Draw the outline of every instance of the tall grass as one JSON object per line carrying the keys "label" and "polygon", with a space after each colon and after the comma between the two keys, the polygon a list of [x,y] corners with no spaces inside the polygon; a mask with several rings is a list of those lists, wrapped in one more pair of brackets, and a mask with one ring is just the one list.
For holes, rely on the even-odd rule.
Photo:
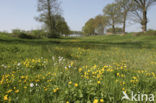
{"label": "tall grass", "polygon": [[155,89],[156,81],[156,54],[155,56],[156,50],[155,42],[156,37],[152,36],[142,36],[136,37],[129,35],[125,36],[95,36],[79,38],[75,38],[47,39],[31,40],[21,39],[9,37],[9,38],[0,35],[0,102],[31,103],[64,103],[68,102],[73,103],[95,103],[99,102],[114,103],[129,103],[130,101],[125,100],[121,100],[123,91],[129,94],[133,91],[136,93],[141,92],[141,93],[152,94],[156,95],[156,87]]}

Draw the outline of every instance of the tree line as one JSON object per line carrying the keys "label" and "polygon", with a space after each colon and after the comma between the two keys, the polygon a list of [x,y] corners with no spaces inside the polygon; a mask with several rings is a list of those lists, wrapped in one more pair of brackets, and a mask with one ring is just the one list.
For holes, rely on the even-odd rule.
{"label": "tree line", "polygon": [[[103,14],[101,15],[99,15],[94,18],[89,19],[85,24],[82,30],[86,35],[93,35],[104,34],[104,32],[107,28],[107,32],[110,32],[114,34],[120,32],[122,32],[124,35],[126,32],[126,25],[127,23],[133,21],[131,22],[139,23],[141,26],[142,32],[146,32],[147,30],[147,26],[148,20],[147,13],[150,7],[156,3],[156,0],[116,0],[111,4],[109,4],[105,6],[103,10]],[[118,28],[121,26],[122,26],[122,28]]]}

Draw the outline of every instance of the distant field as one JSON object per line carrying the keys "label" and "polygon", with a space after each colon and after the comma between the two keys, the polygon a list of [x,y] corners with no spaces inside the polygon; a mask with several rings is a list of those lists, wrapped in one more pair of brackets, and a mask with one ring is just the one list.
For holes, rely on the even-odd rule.
{"label": "distant field", "polygon": [[75,38],[44,39],[35,39],[33,40],[21,39],[5,36],[7,35],[0,35],[0,102],[27,103],[74,103],[72,102],[81,103],[122,103],[129,103],[130,102],[125,100],[121,101],[122,95],[123,97],[122,90],[129,94],[133,91],[136,93],[140,92],[148,94],[156,94],[156,36],[134,36],[128,35],[122,36],[118,35],[102,36],[95,36]]}

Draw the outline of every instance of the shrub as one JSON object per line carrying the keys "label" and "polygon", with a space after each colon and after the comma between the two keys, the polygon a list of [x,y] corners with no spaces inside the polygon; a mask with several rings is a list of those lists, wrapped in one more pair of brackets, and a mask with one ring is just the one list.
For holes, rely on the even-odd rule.
{"label": "shrub", "polygon": [[37,38],[42,38],[47,36],[47,33],[43,30],[33,30],[29,32],[29,35],[33,36]]}
{"label": "shrub", "polygon": [[27,32],[22,30],[16,29],[15,29],[12,31],[12,35],[15,37],[17,37],[25,39],[35,39],[36,37],[32,35],[31,35]]}
{"label": "shrub", "polygon": [[149,30],[146,32],[140,32],[133,34],[136,36],[146,35],[149,36],[147,35],[152,36],[156,35],[156,31],[154,30]]}

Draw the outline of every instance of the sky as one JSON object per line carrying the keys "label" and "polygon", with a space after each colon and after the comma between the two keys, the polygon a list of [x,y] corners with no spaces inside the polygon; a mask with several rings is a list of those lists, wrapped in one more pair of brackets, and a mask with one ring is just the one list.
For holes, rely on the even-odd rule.
{"label": "sky", "polygon": [[[35,29],[40,29],[41,27],[41,23],[36,21],[34,18],[38,16],[39,14],[37,11],[37,0],[1,0],[0,3],[0,31],[7,31],[9,32],[14,29],[30,30]],[[63,11],[62,14],[65,19],[67,22],[71,30],[75,30],[80,31],[84,25],[86,21],[100,14],[103,14],[102,9],[108,4],[113,2],[113,0],[61,0],[61,7]],[[151,7],[148,13],[148,20],[149,18],[148,28],[156,30],[156,14],[155,9],[156,11],[156,5],[152,7]],[[135,24],[128,24],[126,29],[128,32],[137,31],[141,31],[140,26],[141,25],[133,23]]]}

